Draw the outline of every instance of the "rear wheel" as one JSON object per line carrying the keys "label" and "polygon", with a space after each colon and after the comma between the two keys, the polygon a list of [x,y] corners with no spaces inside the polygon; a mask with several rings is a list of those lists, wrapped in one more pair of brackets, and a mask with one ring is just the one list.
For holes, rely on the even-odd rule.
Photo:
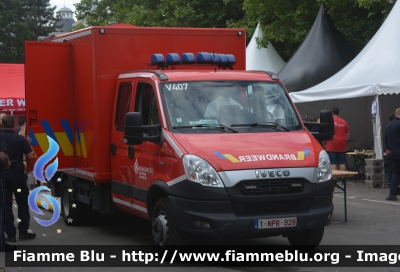
{"label": "rear wheel", "polygon": [[292,246],[301,247],[306,247],[310,249],[317,247],[320,243],[323,237],[324,233],[324,226],[319,228],[306,230],[301,232],[295,233],[288,236],[288,240]]}
{"label": "rear wheel", "polygon": [[173,245],[182,245],[187,244],[188,240],[187,238],[187,234],[182,232],[177,228],[175,220],[172,214],[171,209],[169,202],[167,198],[163,197],[158,200],[155,205],[153,210],[152,217],[152,235],[154,244],[159,245],[163,247],[167,247]]}
{"label": "rear wheel", "polygon": [[62,216],[64,221],[66,225],[74,226],[75,225],[80,225],[84,223],[84,218],[88,211],[88,206],[83,203],[78,202],[71,199],[72,191],[69,191],[73,188],[69,188],[69,185],[67,180],[63,182],[61,189],[61,202]]}

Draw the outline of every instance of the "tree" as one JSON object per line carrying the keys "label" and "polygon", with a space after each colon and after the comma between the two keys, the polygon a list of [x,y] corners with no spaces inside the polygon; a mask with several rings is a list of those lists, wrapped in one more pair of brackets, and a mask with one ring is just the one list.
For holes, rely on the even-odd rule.
{"label": "tree", "polygon": [[387,15],[393,6],[393,1],[387,0],[279,0],[244,0],[244,8],[246,12],[247,21],[249,30],[253,30],[259,21],[264,32],[264,38],[258,42],[261,47],[267,47],[268,40],[272,42],[282,58],[288,60],[295,52],[304,40],[312,26],[322,2],[325,4],[326,10],[331,17],[338,29],[356,52],[360,51],[378,30]]}
{"label": "tree", "polygon": [[36,36],[45,36],[52,32],[56,31],[56,24],[57,19],[54,14],[56,7],[57,6],[51,7],[50,0],[20,0],[22,5],[22,9],[19,15],[25,22],[28,26],[30,30],[34,32]]}
{"label": "tree", "polygon": [[27,25],[22,22],[16,13],[21,9],[20,2],[13,0],[0,0],[0,63],[23,63],[24,59],[23,51],[24,45],[24,40],[28,39],[34,39],[35,37],[34,33],[29,29]]}
{"label": "tree", "polygon": [[48,0],[0,0],[0,62],[7,63],[24,63],[24,40],[37,40],[39,36],[43,36],[55,30],[55,20],[54,13],[55,7],[51,8]]}
{"label": "tree", "polygon": [[[226,27],[229,20],[242,18],[245,15],[242,7],[243,0],[217,0],[213,1],[205,0],[151,0],[149,1],[143,0],[81,0],[81,2],[75,5],[76,9],[76,15],[78,20],[86,19],[87,25],[103,25],[108,22],[113,21],[128,23],[139,26],[173,26],[178,27],[182,26],[191,27]],[[96,7],[92,10],[92,3]]]}

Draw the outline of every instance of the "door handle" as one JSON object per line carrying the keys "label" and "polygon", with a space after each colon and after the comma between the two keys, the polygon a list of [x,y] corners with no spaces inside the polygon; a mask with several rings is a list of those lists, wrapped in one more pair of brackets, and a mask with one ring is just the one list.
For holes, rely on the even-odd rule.
{"label": "door handle", "polygon": [[110,149],[111,153],[111,155],[115,155],[116,153],[117,148],[115,143],[111,143]]}
{"label": "door handle", "polygon": [[135,150],[133,146],[129,146],[128,149],[128,156],[131,160],[132,159],[134,158]]}

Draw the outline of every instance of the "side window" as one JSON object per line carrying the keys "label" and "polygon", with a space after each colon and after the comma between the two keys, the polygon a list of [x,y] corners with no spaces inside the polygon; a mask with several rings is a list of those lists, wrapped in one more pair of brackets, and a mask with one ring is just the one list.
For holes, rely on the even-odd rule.
{"label": "side window", "polygon": [[[135,112],[141,112],[142,116],[143,125],[155,125],[159,124],[159,115],[157,106],[156,99],[153,88],[150,84],[141,82],[137,87],[135,103]],[[155,132],[150,132],[149,135],[155,135]]]}
{"label": "side window", "polygon": [[124,127],[125,117],[129,110],[130,100],[131,100],[132,88],[132,84],[130,83],[122,83],[119,88],[116,109],[115,123],[115,127],[117,131],[123,131]]}

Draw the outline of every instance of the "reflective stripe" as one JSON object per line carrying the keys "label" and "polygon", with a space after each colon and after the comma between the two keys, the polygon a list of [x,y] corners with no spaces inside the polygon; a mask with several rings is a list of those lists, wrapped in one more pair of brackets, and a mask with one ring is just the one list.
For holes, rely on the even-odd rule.
{"label": "reflective stripe", "polygon": [[176,178],[168,182],[166,182],[168,186],[171,186],[176,184],[182,181],[186,180],[186,176],[184,175],[181,176]]}
{"label": "reflective stripe", "polygon": [[68,40],[81,37],[89,35],[91,35],[92,30],[88,30],[81,32],[67,36],[63,36],[63,37],[51,40],[53,42],[63,42],[64,40]]}
{"label": "reflective stripe", "polygon": [[132,208],[138,210],[142,212],[147,213],[147,209],[138,205],[134,204],[131,203],[117,198],[113,197],[113,201],[116,203]]}
{"label": "reflective stripe", "polygon": [[180,150],[176,144],[171,138],[165,130],[162,131],[164,139],[167,140],[178,156],[181,157],[183,156],[183,152]]}
{"label": "reflective stripe", "polygon": [[75,171],[76,172],[90,177],[94,177],[94,173],[93,173],[86,171],[78,169],[74,169]]}
{"label": "reflective stripe", "polygon": [[151,78],[156,75],[152,73],[142,73],[138,72],[140,73],[131,73],[123,74],[119,75],[118,79],[132,78],[141,77],[147,78]]}

